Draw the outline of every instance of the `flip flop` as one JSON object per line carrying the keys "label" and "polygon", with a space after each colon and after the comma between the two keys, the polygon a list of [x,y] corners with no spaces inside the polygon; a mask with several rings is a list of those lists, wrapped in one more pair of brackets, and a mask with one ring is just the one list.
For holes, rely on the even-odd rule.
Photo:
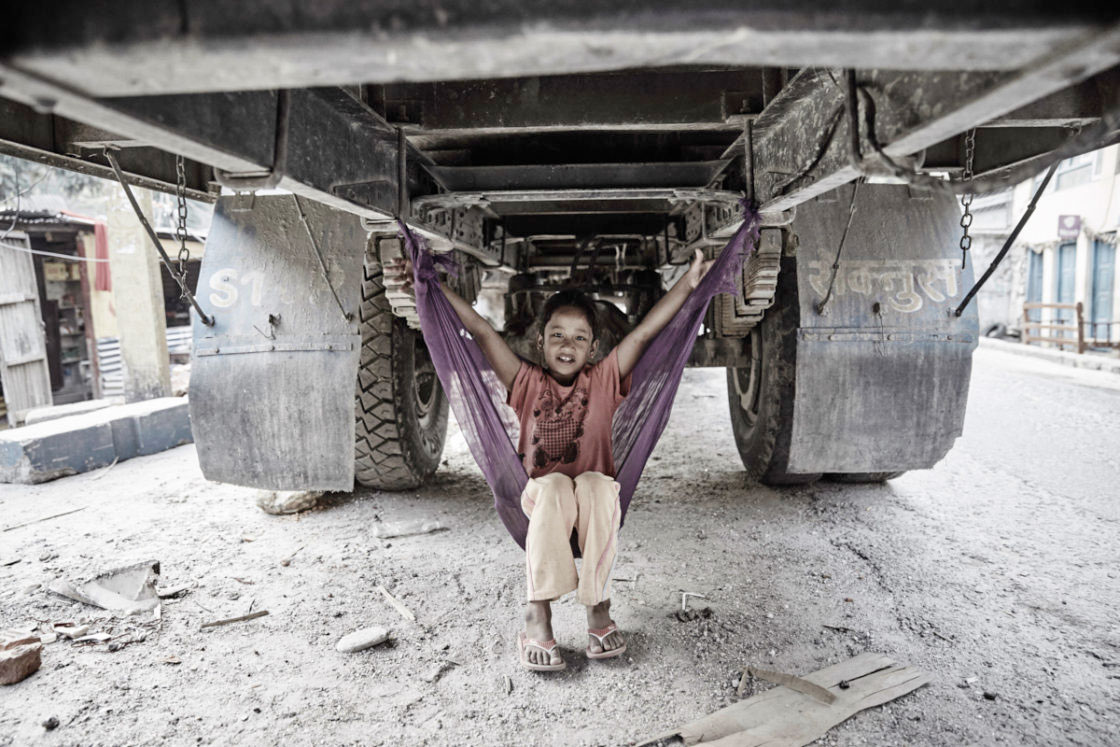
{"label": "flip flop", "polygon": [[518,639],[519,657],[523,667],[532,671],[560,671],[566,669],[566,663],[562,660],[557,664],[535,664],[528,659],[527,648],[534,647],[548,654],[551,659],[558,646],[554,639],[542,642],[527,638],[524,632],[520,632]]}
{"label": "flip flop", "polygon": [[[592,651],[589,645],[585,653],[589,659],[608,659],[617,657],[624,653],[627,649],[627,645],[624,640],[622,645],[617,648],[609,650],[604,650],[597,653]],[[617,625],[612,621],[607,627],[599,629],[588,629],[588,634],[596,638],[602,647],[606,637],[618,630]]]}

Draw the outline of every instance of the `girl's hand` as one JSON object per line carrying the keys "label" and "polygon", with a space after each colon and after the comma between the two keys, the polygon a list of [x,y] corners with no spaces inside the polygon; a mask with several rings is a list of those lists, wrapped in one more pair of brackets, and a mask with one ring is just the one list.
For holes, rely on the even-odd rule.
{"label": "girl's hand", "polygon": [[694,291],[702,279],[709,271],[715,260],[703,260],[703,253],[701,249],[696,249],[695,254],[690,267],[685,276],[688,287]]}
{"label": "girl's hand", "polygon": [[398,257],[383,265],[383,273],[387,285],[395,286],[415,300],[415,291],[413,285],[413,269],[411,261],[402,257]]}

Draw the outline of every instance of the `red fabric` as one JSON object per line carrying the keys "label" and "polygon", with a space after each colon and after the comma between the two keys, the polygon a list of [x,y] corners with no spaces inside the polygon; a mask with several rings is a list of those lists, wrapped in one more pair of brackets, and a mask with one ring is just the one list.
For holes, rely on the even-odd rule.
{"label": "red fabric", "polygon": [[100,291],[111,291],[112,287],[107,238],[107,228],[105,223],[68,210],[62,210],[61,213],[68,216],[93,223],[94,227],[95,249],[95,258],[100,261],[92,264],[95,268],[95,278],[94,289]]}
{"label": "red fabric", "polygon": [[106,225],[101,222],[96,222],[94,227],[95,243],[95,257],[101,261],[96,263],[95,290],[102,291],[111,291],[112,287]]}
{"label": "red fabric", "polygon": [[629,390],[629,378],[620,382],[616,349],[610,354],[594,365],[586,366],[569,386],[563,386],[539,366],[523,361],[510,392],[509,403],[518,415],[521,427],[518,447],[526,470],[533,479],[556,471],[572,478],[591,470],[614,477],[615,471],[611,443],[612,417]]}

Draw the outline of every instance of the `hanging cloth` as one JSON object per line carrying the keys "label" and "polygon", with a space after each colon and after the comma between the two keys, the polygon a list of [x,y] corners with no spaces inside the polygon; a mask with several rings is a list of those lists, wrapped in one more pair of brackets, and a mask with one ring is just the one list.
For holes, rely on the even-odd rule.
{"label": "hanging cloth", "polygon": [[[521,508],[520,497],[529,477],[516,450],[518,422],[507,402],[506,389],[440,289],[437,271],[441,267],[454,275],[456,268],[449,255],[430,252],[422,240],[400,223],[404,245],[413,265],[416,302],[424,340],[453,412],[471,452],[493,492],[497,514],[515,541],[524,549],[528,520]],[[617,470],[623,519],[644,467],[669,418],[671,408],[684,369],[711,299],[719,293],[737,293],[737,281],[744,260],[753,250],[759,235],[759,215],[744,204],[745,220],[674,317],[648,345],[632,371],[630,391],[617,410],[612,423],[612,451]]]}

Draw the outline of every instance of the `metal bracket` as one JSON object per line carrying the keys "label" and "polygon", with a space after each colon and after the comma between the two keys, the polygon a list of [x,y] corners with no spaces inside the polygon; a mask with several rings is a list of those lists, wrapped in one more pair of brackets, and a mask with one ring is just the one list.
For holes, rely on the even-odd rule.
{"label": "metal bracket", "polygon": [[287,157],[289,133],[290,107],[290,91],[283,89],[278,92],[277,105],[277,116],[272,167],[266,174],[236,174],[214,168],[214,178],[220,185],[236,192],[252,192],[259,189],[271,189],[278,186],[284,175]]}

